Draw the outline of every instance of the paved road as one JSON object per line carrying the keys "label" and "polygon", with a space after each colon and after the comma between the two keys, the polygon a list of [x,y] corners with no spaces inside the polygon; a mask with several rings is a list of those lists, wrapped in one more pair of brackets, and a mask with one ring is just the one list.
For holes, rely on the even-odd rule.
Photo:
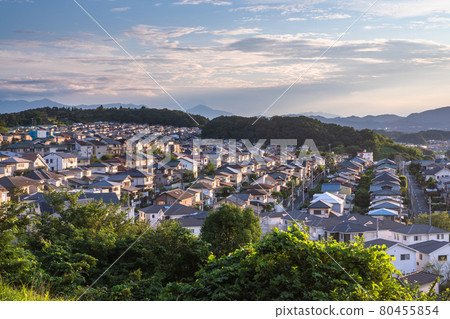
{"label": "paved road", "polygon": [[408,184],[410,185],[411,197],[411,205],[412,217],[416,217],[420,214],[425,214],[429,212],[427,201],[424,192],[423,188],[416,183],[414,178],[408,174],[405,176],[407,176]]}
{"label": "paved road", "polygon": [[[301,193],[302,192],[302,188],[300,184],[299,196],[294,200],[294,208],[295,210],[299,210],[303,204],[309,200],[309,196],[308,192],[306,192],[304,197],[305,199],[303,202],[303,197]],[[315,176],[313,181],[309,180],[305,182],[305,188],[309,189],[308,190],[317,186],[319,182],[321,177],[324,177],[321,175],[317,175],[319,176]]]}

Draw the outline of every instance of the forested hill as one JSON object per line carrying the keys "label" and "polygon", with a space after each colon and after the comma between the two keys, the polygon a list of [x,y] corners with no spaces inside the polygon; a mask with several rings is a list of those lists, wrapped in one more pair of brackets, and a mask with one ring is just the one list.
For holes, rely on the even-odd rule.
{"label": "forested hill", "polygon": [[171,125],[181,127],[192,127],[197,125],[192,119],[193,118],[202,126],[206,124],[208,119],[199,115],[191,115],[192,118],[186,113],[182,111],[164,109],[144,108],[104,108],[101,106],[95,109],[64,108],[52,107],[47,107],[27,110],[16,113],[0,114],[0,126],[7,127],[52,124],[68,124],[81,122],[83,123],[103,121],[157,125]]}
{"label": "forested hill", "polygon": [[[328,151],[330,143],[336,153],[348,153],[354,155],[359,151],[366,149],[373,152],[376,158],[392,157],[396,154],[400,154],[409,159],[417,159],[422,156],[421,152],[414,148],[409,148],[396,144],[391,139],[367,129],[361,130],[335,124],[327,124],[315,119],[303,116],[295,117],[283,117],[277,116],[270,118],[260,118],[254,126],[252,123],[257,119],[237,116],[222,116],[211,120],[199,115],[190,115],[201,125],[203,138],[236,139],[247,139],[254,141],[261,139],[297,139],[298,144],[302,144],[307,139],[313,139],[321,151]],[[20,112],[0,115],[0,127],[28,126],[32,125],[85,123],[103,121],[157,125],[171,125],[181,127],[192,127],[197,125],[186,112],[165,109],[135,108],[105,108],[101,106],[95,109],[88,109],[47,107],[27,110]]]}
{"label": "forested hill", "polygon": [[373,151],[376,158],[393,157],[397,154],[403,155],[407,159],[417,159],[423,157],[419,149],[406,147],[395,143],[390,139],[382,135],[368,129],[360,130],[335,124],[326,124],[317,120],[304,116],[294,117],[283,117],[277,116],[270,118],[261,118],[252,126],[257,117],[249,118],[236,116],[226,117],[222,116],[209,121],[202,129],[202,137],[207,138],[230,139],[248,139],[253,142],[255,142],[260,139],[297,139],[297,144],[302,145],[306,139],[313,139],[318,147],[320,151],[327,151],[330,145],[335,152],[340,153],[347,153],[355,155],[359,151],[366,149],[369,151]]}
{"label": "forested hill", "polygon": [[417,144],[422,145],[427,145],[429,140],[438,140],[445,141],[450,140],[450,131],[428,130],[430,131],[423,131],[416,133],[404,133],[400,132],[380,131],[376,131],[385,136],[393,139],[398,142],[405,143]]}

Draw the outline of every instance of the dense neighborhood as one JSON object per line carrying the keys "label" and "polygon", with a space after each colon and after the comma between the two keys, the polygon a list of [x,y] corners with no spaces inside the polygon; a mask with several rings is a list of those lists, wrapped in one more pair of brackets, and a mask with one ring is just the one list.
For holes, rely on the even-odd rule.
{"label": "dense neighborhood", "polygon": [[[362,150],[355,155],[329,153],[324,157],[304,149],[306,156],[298,157],[302,149],[292,145],[281,152],[280,147],[269,145],[249,150],[244,143],[225,140],[221,147],[204,143],[198,149],[194,141],[200,137],[200,129],[99,122],[90,124],[76,123],[70,126],[50,126],[19,127],[1,135],[2,147],[0,154],[0,202],[15,201],[34,205],[36,214],[54,213],[48,203],[47,193],[56,191],[81,192],[77,200],[80,204],[91,201],[98,201],[119,206],[129,220],[145,222],[153,228],[168,220],[175,220],[195,235],[199,237],[209,212],[228,204],[244,209],[250,209],[259,220],[263,236],[276,228],[285,231],[295,222],[315,241],[332,239],[338,242],[364,241],[366,247],[385,246],[395,268],[402,274],[401,282],[416,282],[424,293],[439,277],[441,283],[446,283],[450,274],[450,231],[428,224],[414,223],[414,218],[429,211],[416,212],[414,206],[414,193],[411,184],[423,179],[424,186],[423,195],[436,200],[432,211],[445,211],[450,203],[450,166],[448,158],[439,157],[434,160],[406,163],[401,159],[382,159],[375,162],[372,152]],[[130,143],[136,136],[140,136],[139,141]],[[408,178],[405,166],[409,166]],[[439,284],[433,287],[438,292]]]}

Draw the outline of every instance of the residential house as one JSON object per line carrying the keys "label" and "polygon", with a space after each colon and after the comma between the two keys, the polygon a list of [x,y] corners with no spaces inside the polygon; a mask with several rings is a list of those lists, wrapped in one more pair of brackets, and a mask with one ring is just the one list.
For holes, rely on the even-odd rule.
{"label": "residential house", "polygon": [[433,240],[441,241],[445,242],[449,242],[449,236],[450,232],[436,227],[423,224],[412,224],[393,230],[393,240],[407,245],[410,245],[422,242]]}
{"label": "residential house", "polygon": [[441,276],[422,271],[418,271],[399,278],[400,283],[404,286],[407,286],[412,284],[418,286],[421,293],[428,293],[431,287],[434,285],[434,292],[439,295],[439,284],[434,284],[437,282],[438,278],[443,276]]}
{"label": "residential house", "polygon": [[416,255],[417,263],[417,270],[426,270],[430,266],[446,277],[443,279],[447,279],[450,269],[450,244],[449,242],[433,240],[425,241],[410,245],[409,246],[417,251]]}
{"label": "residential house", "polygon": [[392,257],[392,263],[394,267],[398,270],[404,275],[416,272],[417,268],[416,261],[416,256],[417,250],[406,245],[396,242],[384,239],[373,239],[375,240],[366,241],[364,245],[368,248],[374,246],[386,247],[386,253]]}
{"label": "residential house", "polygon": [[156,227],[161,221],[165,220],[174,219],[178,219],[184,216],[189,216],[196,213],[202,213],[198,209],[179,203],[169,205],[161,204],[157,204],[138,209],[139,220],[148,222],[152,227]]}
{"label": "residential house", "polygon": [[51,170],[58,171],[70,169],[79,167],[78,166],[77,157],[77,155],[69,153],[59,152],[55,153],[51,153],[47,155],[44,157],[45,161],[45,162]]}
{"label": "residential house", "polygon": [[24,159],[30,161],[29,168],[33,170],[40,169],[49,169],[48,165],[46,164],[45,160],[40,154],[36,153],[24,153],[26,154],[22,154],[22,159]]}
{"label": "residential house", "polygon": [[154,203],[156,205],[171,205],[175,203],[178,203],[185,206],[192,206],[195,199],[195,195],[187,191],[186,191],[179,189],[173,189],[175,190],[170,190],[162,193],[155,198]]}

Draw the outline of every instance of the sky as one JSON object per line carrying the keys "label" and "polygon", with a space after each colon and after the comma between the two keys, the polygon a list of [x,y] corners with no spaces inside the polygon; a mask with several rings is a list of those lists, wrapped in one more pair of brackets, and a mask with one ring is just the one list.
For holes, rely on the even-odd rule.
{"label": "sky", "polygon": [[446,0],[332,0],[163,0],[0,0],[0,100],[32,100],[46,98],[70,105],[120,103],[144,104],[151,107],[163,107],[187,109],[200,104],[246,116],[293,114],[308,112],[324,112],[344,116],[388,113],[402,115],[450,105],[450,1]]}

